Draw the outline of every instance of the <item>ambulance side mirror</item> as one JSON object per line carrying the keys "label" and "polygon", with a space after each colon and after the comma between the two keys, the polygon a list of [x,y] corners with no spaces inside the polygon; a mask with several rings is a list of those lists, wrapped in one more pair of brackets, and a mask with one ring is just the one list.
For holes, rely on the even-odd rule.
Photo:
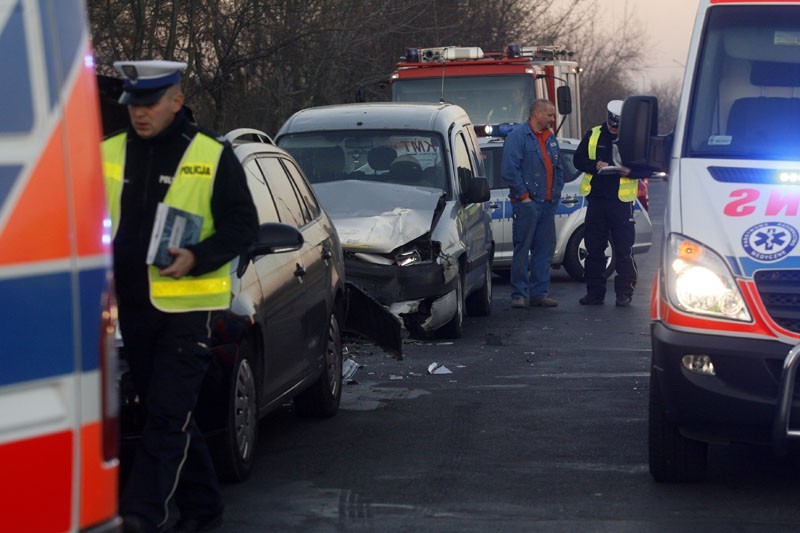
{"label": "ambulance side mirror", "polygon": [[632,96],[625,99],[623,106],[618,137],[615,141],[622,164],[632,169],[632,175],[647,175],[657,172],[663,172],[667,171],[672,139],[672,135],[658,136],[658,99],[651,96]]}

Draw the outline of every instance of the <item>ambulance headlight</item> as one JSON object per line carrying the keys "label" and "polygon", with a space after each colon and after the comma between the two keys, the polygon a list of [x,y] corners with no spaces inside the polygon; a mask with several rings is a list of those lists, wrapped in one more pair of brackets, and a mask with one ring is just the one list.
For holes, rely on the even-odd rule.
{"label": "ambulance headlight", "polygon": [[726,263],[712,250],[692,240],[677,234],[670,234],[665,257],[665,267],[667,290],[671,303],[678,308],[690,313],[741,321],[750,321],[751,317],[741,293]]}

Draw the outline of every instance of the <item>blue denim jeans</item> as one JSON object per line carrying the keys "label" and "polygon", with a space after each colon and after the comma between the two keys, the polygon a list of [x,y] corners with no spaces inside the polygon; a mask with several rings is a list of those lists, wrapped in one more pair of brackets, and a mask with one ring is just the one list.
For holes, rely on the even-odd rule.
{"label": "blue denim jeans", "polygon": [[555,221],[555,212],[556,204],[552,202],[518,202],[512,203],[513,217],[512,233],[514,246],[510,280],[512,298],[524,298],[537,299],[548,295],[551,263],[554,254],[556,242]]}

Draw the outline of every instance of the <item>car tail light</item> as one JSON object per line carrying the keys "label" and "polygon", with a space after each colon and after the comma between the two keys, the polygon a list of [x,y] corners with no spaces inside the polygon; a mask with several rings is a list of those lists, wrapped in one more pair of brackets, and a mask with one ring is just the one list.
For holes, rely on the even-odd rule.
{"label": "car tail light", "polygon": [[102,443],[103,457],[106,462],[117,458],[119,447],[119,393],[116,383],[117,378],[118,356],[115,337],[117,320],[117,306],[114,291],[113,279],[109,276],[106,290],[103,294],[100,331],[99,361],[101,382]]}

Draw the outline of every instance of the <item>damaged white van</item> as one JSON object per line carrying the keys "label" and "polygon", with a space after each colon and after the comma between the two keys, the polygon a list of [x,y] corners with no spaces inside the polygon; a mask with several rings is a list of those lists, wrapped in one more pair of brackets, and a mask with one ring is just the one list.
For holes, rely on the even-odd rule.
{"label": "damaged white van", "polygon": [[796,451],[800,435],[800,395],[796,390],[800,348],[800,251],[798,244],[800,213],[800,1],[701,0],[694,28],[675,131],[667,136],[657,136],[657,101],[651,97],[631,97],[625,101],[618,143],[621,162],[637,171],[668,170],[669,194],[664,226],[663,255],[652,298],[652,355],[649,415],[649,459],[651,475],[658,481],[687,481],[700,479],[705,471],[708,443],[746,443],[771,445],[777,452]]}
{"label": "damaged white van", "polygon": [[344,251],[346,280],[362,287],[399,318],[410,335],[423,338],[432,334],[452,338],[462,336],[464,311],[472,315],[488,315],[491,310],[491,266],[494,249],[488,205],[489,187],[473,126],[462,108],[449,104],[367,103],[317,107],[297,112],[278,131],[276,143],[292,154],[303,168],[323,206],[335,223]]}

